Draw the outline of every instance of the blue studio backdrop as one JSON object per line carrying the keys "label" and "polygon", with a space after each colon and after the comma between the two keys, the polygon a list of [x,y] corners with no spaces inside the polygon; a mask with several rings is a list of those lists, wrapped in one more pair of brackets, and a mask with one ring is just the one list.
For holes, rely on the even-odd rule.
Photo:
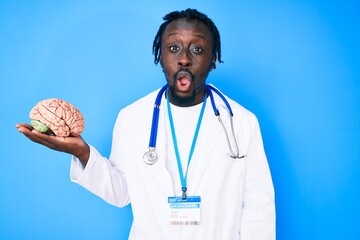
{"label": "blue studio backdrop", "polygon": [[0,146],[0,239],[127,239],[132,221],[131,205],[121,209],[110,205],[73,183],[69,179],[70,155],[53,151],[31,142],[15,129],[16,122],[29,122],[28,112],[40,100],[53,97],[68,100],[81,110],[86,120],[86,128],[82,136],[105,156],[110,154],[112,128],[118,111],[125,106],[166,83],[161,68],[153,63],[152,42],[164,15],[170,11],[188,8],[196,8],[210,16],[220,29],[224,64],[217,64],[217,69],[210,74],[208,81],[257,115],[261,126],[265,147],[275,186],[277,210],[277,240],[339,239],[346,240],[359,239],[360,193],[360,90],[360,2],[353,0],[316,1],[292,0],[193,1],[189,2],[170,0],[148,1],[108,1],[82,0],[76,1],[0,0],[0,100],[2,104]]}

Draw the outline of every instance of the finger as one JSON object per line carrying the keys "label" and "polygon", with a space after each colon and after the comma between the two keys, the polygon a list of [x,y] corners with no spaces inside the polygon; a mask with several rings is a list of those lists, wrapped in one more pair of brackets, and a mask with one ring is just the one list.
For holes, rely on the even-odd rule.
{"label": "finger", "polygon": [[33,138],[37,138],[42,139],[46,141],[50,139],[48,135],[44,133],[42,133],[38,131],[28,124],[24,123],[20,124],[17,124],[16,126],[18,130],[18,131],[22,133],[28,137]]}
{"label": "finger", "polygon": [[21,127],[17,130],[22,133],[26,136],[26,137],[35,142],[42,144],[46,143],[45,142],[42,138],[42,137],[38,135],[36,130],[33,130],[26,127]]}
{"label": "finger", "polygon": [[22,132],[28,130],[32,131],[31,130],[34,128],[28,124],[24,123],[20,123],[22,124],[16,124],[16,128],[17,128],[19,132]]}
{"label": "finger", "polygon": [[30,135],[35,137],[43,142],[45,142],[51,144],[57,144],[64,141],[64,138],[62,137],[57,136],[53,135],[49,135],[45,133],[43,133],[35,129],[32,129]]}
{"label": "finger", "polygon": [[33,128],[33,127],[28,124],[22,123],[24,124],[17,124],[16,126],[19,132],[22,133],[28,138],[34,142],[42,144],[47,146],[49,144],[47,143],[50,139],[49,136],[34,129]]}

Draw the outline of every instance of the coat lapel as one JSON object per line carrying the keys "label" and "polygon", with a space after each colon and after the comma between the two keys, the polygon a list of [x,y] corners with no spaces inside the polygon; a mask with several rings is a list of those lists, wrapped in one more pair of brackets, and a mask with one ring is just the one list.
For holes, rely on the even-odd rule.
{"label": "coat lapel", "polygon": [[[164,127],[165,124],[164,119],[164,99],[162,99],[160,109],[157,137],[156,147],[157,159],[156,164],[150,165],[144,164],[144,162],[139,163],[139,167],[144,170],[141,173],[147,176],[147,180],[146,180],[145,184],[149,184],[157,186],[156,188],[151,187],[158,190],[155,191],[164,198],[167,199],[168,196],[174,195],[173,190],[171,177],[166,167],[167,153],[166,151],[167,147],[166,130]],[[142,145],[148,144],[147,140],[149,135],[145,135],[146,141]],[[148,124],[148,121],[140,120],[143,121],[139,124]],[[151,126],[149,123],[149,127]],[[152,111],[151,114],[152,117]]]}
{"label": "coat lapel", "polygon": [[[188,171],[187,181],[188,195],[194,195],[201,181],[204,172],[211,159],[211,155],[213,151],[218,145],[219,138],[222,131],[220,123],[215,115],[209,98],[207,99],[207,103],[200,129],[196,145]],[[160,189],[162,195],[166,196],[173,196],[177,192],[173,188],[172,178],[166,165],[166,162],[170,156],[167,150],[170,144],[172,150],[172,142],[168,139],[172,139],[169,135],[168,129],[166,121],[168,121],[166,104],[164,103],[166,99],[163,99],[160,108],[160,112],[158,134],[156,147],[156,151],[158,155],[158,160],[154,165],[148,166],[151,177]],[[218,102],[222,100],[216,99],[214,100]],[[171,160],[176,161],[176,158]]]}
{"label": "coat lapel", "polygon": [[218,120],[214,114],[211,104],[210,99],[207,99],[207,103],[204,115],[198,137],[197,143],[195,149],[189,168],[187,183],[188,183],[188,191],[189,195],[196,194],[196,190],[201,181],[204,172],[208,164],[211,159],[211,155],[214,148],[216,148],[217,142],[221,133],[221,128],[218,128],[219,124]]}

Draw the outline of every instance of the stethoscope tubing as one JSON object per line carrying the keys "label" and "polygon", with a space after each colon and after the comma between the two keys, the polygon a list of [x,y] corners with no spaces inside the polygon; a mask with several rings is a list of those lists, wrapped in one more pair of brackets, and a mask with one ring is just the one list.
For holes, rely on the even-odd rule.
{"label": "stethoscope tubing", "polygon": [[219,90],[214,87],[210,85],[206,85],[208,90],[211,101],[212,106],[215,114],[216,116],[220,115],[220,114],[215,104],[214,99],[212,92],[213,91],[220,97],[226,106],[228,110],[231,117],[233,116],[233,112],[231,107],[229,103],[225,97]]}
{"label": "stethoscope tubing", "polygon": [[[211,103],[214,113],[217,117],[223,128],[225,132],[227,141],[229,146],[230,156],[235,159],[238,158],[242,158],[246,156],[239,156],[239,150],[234,132],[233,125],[233,119],[232,121],[233,113],[231,107],[229,103],[225,97],[219,90],[214,87],[210,85],[206,84],[206,90],[209,95]],[[156,145],[158,128],[159,118],[161,99],[164,93],[168,89],[168,84],[165,84],[159,91],[157,95],[155,100],[153,113],[151,130],[149,143],[148,152],[146,152],[144,156],[147,156],[148,153],[156,158],[156,151],[155,153]],[[224,124],[220,116],[220,113],[215,104],[214,97],[212,92],[214,92],[221,98],[225,105],[230,115],[230,125],[236,147],[236,154],[232,149],[229,136],[227,132]],[[149,164],[153,164],[154,162],[149,160]]]}
{"label": "stethoscope tubing", "polygon": [[166,90],[168,87],[168,85],[166,83],[160,90],[156,98],[154,106],[152,121],[152,125],[151,130],[149,144],[149,149],[155,149],[156,146],[157,136],[158,127],[159,117],[160,108],[161,100],[163,94]]}

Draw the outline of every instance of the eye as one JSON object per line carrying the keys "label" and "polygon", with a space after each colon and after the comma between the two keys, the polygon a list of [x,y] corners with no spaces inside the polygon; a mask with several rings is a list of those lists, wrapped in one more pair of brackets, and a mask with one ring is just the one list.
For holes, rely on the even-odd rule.
{"label": "eye", "polygon": [[178,52],[180,48],[178,46],[174,45],[169,47],[170,52],[174,52],[172,53]]}
{"label": "eye", "polygon": [[202,53],[203,49],[200,47],[193,47],[192,50],[196,53]]}

